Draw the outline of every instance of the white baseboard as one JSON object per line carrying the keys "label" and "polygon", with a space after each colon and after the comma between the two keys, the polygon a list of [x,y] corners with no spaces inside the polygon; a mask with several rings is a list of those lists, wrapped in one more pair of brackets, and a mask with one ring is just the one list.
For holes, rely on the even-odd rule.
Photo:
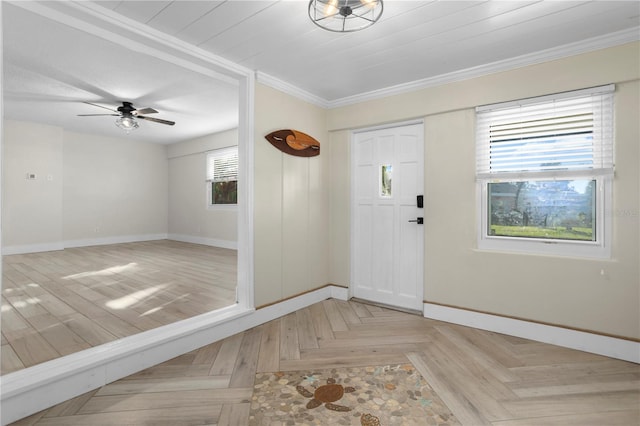
{"label": "white baseboard", "polygon": [[148,241],[163,240],[168,238],[167,234],[161,233],[159,234],[125,235],[119,236],[112,236],[63,241],[54,243],[43,243],[23,245],[5,246],[2,247],[2,255],[22,254],[61,250],[69,248],[95,246],[115,244]]}
{"label": "white baseboard", "polygon": [[22,245],[4,246],[2,248],[2,255],[24,254],[42,252],[62,250],[64,249],[64,242],[57,242],[55,243],[42,243]]}
{"label": "white baseboard", "polygon": [[181,234],[174,234],[170,233],[167,238],[171,240],[204,245],[237,250],[238,249],[238,245],[237,241],[233,241],[196,236]]}
{"label": "white baseboard", "polygon": [[331,291],[331,296],[332,298],[345,301],[350,299],[349,294],[349,289],[347,288],[334,285],[330,287]]}
{"label": "white baseboard", "polygon": [[163,240],[168,238],[167,234],[159,233],[161,234],[124,235],[122,236],[114,236],[94,238],[64,241],[64,247],[66,248],[83,247],[105,245],[137,242]]}
{"label": "white baseboard", "polygon": [[482,313],[434,304],[424,303],[424,317],[499,333],[528,339],[605,356],[636,363],[640,363],[640,343],[627,340],[564,328]]}
{"label": "white baseboard", "polygon": [[134,373],[211,343],[217,341],[332,297],[334,293],[342,295],[344,288],[327,286],[316,290],[258,310],[243,308],[237,305],[205,314],[145,332],[1,376],[0,380],[1,398],[1,415],[0,424],[5,425]]}

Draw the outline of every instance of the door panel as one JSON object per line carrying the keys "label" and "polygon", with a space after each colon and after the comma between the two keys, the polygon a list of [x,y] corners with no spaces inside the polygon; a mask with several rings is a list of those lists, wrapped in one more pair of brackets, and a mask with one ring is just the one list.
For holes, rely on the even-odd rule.
{"label": "door panel", "polygon": [[422,194],[424,185],[423,178],[423,124],[412,125],[375,130],[354,134],[352,172],[353,179],[352,218],[352,287],[354,296],[365,299],[406,308],[422,310],[423,288],[424,236],[423,225],[416,224],[415,219],[422,215],[423,210],[416,207],[416,196]]}

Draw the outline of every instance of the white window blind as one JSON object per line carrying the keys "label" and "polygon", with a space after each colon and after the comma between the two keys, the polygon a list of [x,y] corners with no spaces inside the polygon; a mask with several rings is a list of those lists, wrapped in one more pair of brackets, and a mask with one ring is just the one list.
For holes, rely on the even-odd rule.
{"label": "white window blind", "polygon": [[590,175],[612,174],[613,170],[613,85],[506,103],[477,108],[476,136],[477,140],[477,178],[483,179],[507,178],[532,173],[543,176],[555,177],[577,172]]}
{"label": "white window blind", "polygon": [[219,182],[236,181],[238,178],[238,151],[236,146],[233,147],[225,148],[212,151],[207,154],[207,167],[206,180],[212,182]]}

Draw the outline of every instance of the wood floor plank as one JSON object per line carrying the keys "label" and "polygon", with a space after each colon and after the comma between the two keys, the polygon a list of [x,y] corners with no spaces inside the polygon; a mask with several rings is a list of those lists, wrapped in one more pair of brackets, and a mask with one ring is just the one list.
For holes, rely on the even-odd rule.
{"label": "wood floor plank", "polygon": [[97,390],[93,390],[55,406],[51,409],[46,412],[44,417],[62,417],[71,416],[77,414],[88,402],[92,400],[93,396],[96,394]]}
{"label": "wood floor plank", "polygon": [[563,416],[570,415],[574,413],[592,413],[614,411],[628,411],[637,410],[640,403],[640,391],[630,391],[605,392],[582,394],[558,395],[528,398],[521,398],[503,402],[504,406],[513,413],[512,418],[522,417],[529,418],[536,417],[543,413],[548,416]]}
{"label": "wood floor plank", "polygon": [[259,327],[262,329],[262,334],[257,367],[256,368],[257,372],[273,372],[278,371],[279,367],[280,351],[280,324],[279,320],[272,320]]}
{"label": "wood floor plank", "polygon": [[63,322],[68,328],[92,346],[96,346],[115,340],[117,337],[103,328],[97,323],[81,314],[77,313],[67,317]]}
{"label": "wood floor plank", "polygon": [[544,415],[544,412],[535,417],[527,418],[521,418],[510,420],[494,422],[493,426],[532,426],[530,425],[542,426],[631,426],[640,424],[640,409],[633,410],[600,412],[596,413],[575,413],[570,415],[548,416]]}
{"label": "wood floor plank", "polygon": [[446,372],[442,370],[434,363],[426,362],[421,353],[415,352],[407,353],[407,357],[420,373],[428,382],[448,407],[450,408],[462,425],[477,425],[479,426],[492,424],[480,413],[478,408],[461,393],[448,381]]}
{"label": "wood floor plank", "polygon": [[223,406],[207,404],[193,407],[175,407],[164,409],[156,409],[100,413],[83,415],[43,418],[37,422],[37,426],[85,426],[89,425],[112,426],[120,426],[124,425],[131,426],[200,426],[204,424],[216,424]]}
{"label": "wood floor plank", "polygon": [[243,333],[243,337],[230,380],[229,388],[251,388],[254,383],[258,360],[262,335],[262,329],[258,328],[254,328]]}
{"label": "wood floor plank", "polygon": [[201,365],[210,366],[214,362],[221,347],[223,341],[219,341],[208,345],[201,348],[196,351],[196,355],[193,361],[193,365]]}
{"label": "wood floor plank", "polygon": [[202,405],[216,405],[242,403],[248,402],[251,398],[252,388],[236,388],[230,389],[222,388],[220,389],[209,389],[151,392],[147,392],[135,394],[130,393],[104,396],[99,395],[84,404],[76,413],[81,414],[92,414],[104,412],[134,411],[141,410],[151,410],[182,407],[196,407]]}
{"label": "wood floor plank", "polygon": [[347,332],[349,329],[340,312],[333,300],[329,299],[322,302],[322,304],[326,312],[326,315],[330,322],[332,329],[334,333],[338,331],[343,331]]}
{"label": "wood floor plank", "polygon": [[279,351],[281,360],[300,360],[300,351],[297,328],[296,314],[293,313],[280,318],[281,333],[280,344],[280,349]]}
{"label": "wood floor plank", "polygon": [[[488,384],[483,375],[481,380],[472,381],[473,374],[478,372],[478,369],[467,370],[465,363],[466,359],[458,355],[453,357],[449,350],[452,346],[446,340],[440,339],[436,339],[433,344],[425,345],[422,349],[428,359],[430,364],[438,367],[447,378],[447,379],[473,406],[477,407],[483,417],[490,421],[509,419],[514,417],[512,413],[503,405],[502,401],[496,399],[493,390],[493,383]],[[444,346],[443,342],[447,342]]]}
{"label": "wood floor plank", "polygon": [[[515,375],[497,359],[494,353],[494,349],[485,345],[482,348],[474,344],[469,337],[470,332],[462,336],[457,330],[461,327],[454,327],[447,325],[448,326],[435,327],[438,332],[447,339],[458,349],[473,360],[473,363],[477,364],[476,368],[490,370],[492,376],[496,378],[496,383],[500,383],[501,389],[506,387],[500,382],[509,382],[518,379]],[[512,397],[513,395],[511,391],[505,389],[506,397]],[[487,350],[492,351],[487,353]]]}
{"label": "wood floor plank", "polygon": [[333,328],[332,330],[331,324],[327,317],[326,312],[321,304],[313,304],[309,308],[312,318],[314,329],[318,344],[334,339]]}
{"label": "wood floor plank", "polygon": [[96,394],[96,396],[120,395],[128,395],[141,393],[181,391],[217,389],[227,388],[230,380],[230,375],[222,375],[218,376],[209,376],[185,377],[166,379],[146,379],[124,380],[109,384],[101,388]]}
{"label": "wood floor plank", "polygon": [[227,375],[231,375],[233,372],[236,360],[239,354],[244,335],[240,333],[223,340],[220,350],[208,373],[213,376]]}
{"label": "wood floor plank", "polygon": [[218,426],[233,426],[244,425],[249,417],[251,404],[249,403],[241,403],[237,404],[223,404],[221,412],[218,422]]}
{"label": "wood floor plank", "polygon": [[310,309],[307,308],[299,310],[295,313],[296,317],[296,325],[298,332],[298,341],[300,349],[309,349],[318,348],[318,339],[315,332],[315,328],[313,322],[313,318]]}
{"label": "wood floor plank", "polygon": [[33,332],[22,334],[20,336],[10,337],[11,332],[4,334],[9,338],[11,347],[15,353],[20,359],[23,364],[28,365],[34,365],[60,357],[60,354],[49,344],[45,338],[34,330]]}
{"label": "wood floor plank", "polygon": [[29,322],[46,341],[61,355],[66,355],[80,351],[91,347],[87,342],[52,315],[47,313],[47,314],[36,316],[29,318]]}
{"label": "wood floor plank", "polygon": [[20,358],[15,352],[11,346],[7,343],[2,345],[1,350],[2,355],[0,358],[0,360],[2,371],[7,373],[19,370],[25,368],[25,367]]}

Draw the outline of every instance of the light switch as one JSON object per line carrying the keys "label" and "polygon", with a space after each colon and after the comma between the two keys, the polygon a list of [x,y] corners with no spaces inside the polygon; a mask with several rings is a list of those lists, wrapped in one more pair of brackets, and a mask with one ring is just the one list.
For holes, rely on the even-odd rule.
{"label": "light switch", "polygon": [[34,173],[27,173],[26,178],[28,180],[33,180],[37,179],[37,175]]}

